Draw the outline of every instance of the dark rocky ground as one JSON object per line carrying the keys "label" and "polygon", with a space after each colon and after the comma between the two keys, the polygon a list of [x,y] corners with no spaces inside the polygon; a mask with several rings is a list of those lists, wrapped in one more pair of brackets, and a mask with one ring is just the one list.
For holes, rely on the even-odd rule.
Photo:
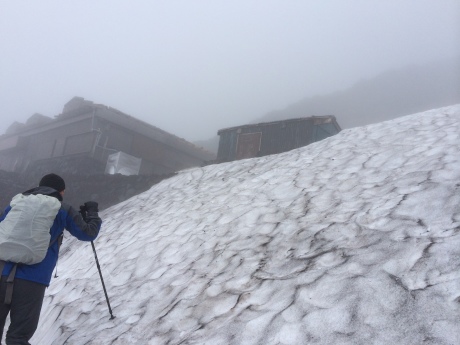
{"label": "dark rocky ground", "polygon": [[[149,189],[150,187],[164,179],[173,176],[174,174],[165,175],[137,176],[126,176],[118,174],[114,175],[99,174],[85,175],[72,174],[68,172],[53,171],[63,177],[66,183],[66,190],[64,198],[65,202],[77,207],[86,201],[93,200],[99,202],[100,211],[143,192]],[[19,174],[0,170],[0,210],[3,210],[9,203],[13,196],[26,190],[37,186],[42,174],[32,173]]]}

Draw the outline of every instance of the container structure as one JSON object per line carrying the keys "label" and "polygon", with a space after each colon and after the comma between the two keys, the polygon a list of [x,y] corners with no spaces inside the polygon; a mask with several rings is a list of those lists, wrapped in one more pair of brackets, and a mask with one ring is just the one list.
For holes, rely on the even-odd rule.
{"label": "container structure", "polygon": [[217,162],[225,162],[280,153],[311,144],[338,133],[341,129],[333,115],[315,116],[278,121],[245,125],[218,130],[219,140],[219,144],[217,156]]}

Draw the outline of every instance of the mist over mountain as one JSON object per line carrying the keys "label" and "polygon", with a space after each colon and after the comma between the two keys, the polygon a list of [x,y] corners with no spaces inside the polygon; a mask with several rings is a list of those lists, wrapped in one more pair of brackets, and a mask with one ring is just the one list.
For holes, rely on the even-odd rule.
{"label": "mist over mountain", "polygon": [[[396,118],[408,114],[460,103],[460,57],[452,59],[434,61],[428,64],[408,66],[404,68],[390,70],[370,79],[360,81],[349,88],[324,95],[308,96],[298,102],[288,106],[284,109],[272,111],[250,122],[251,123],[265,122],[317,115],[335,115],[339,124],[343,129],[375,123]],[[218,135],[208,140],[199,141],[194,143],[213,152],[217,152],[219,140]]]}
{"label": "mist over mountain", "polygon": [[335,115],[339,124],[343,128],[347,128],[366,125],[392,119],[403,115],[454,104],[460,102],[460,58],[433,62],[428,64],[409,66],[405,68],[387,71],[371,79],[361,81],[347,89],[329,94],[305,98],[281,110],[273,111],[258,119],[254,122],[261,122],[316,115]]}

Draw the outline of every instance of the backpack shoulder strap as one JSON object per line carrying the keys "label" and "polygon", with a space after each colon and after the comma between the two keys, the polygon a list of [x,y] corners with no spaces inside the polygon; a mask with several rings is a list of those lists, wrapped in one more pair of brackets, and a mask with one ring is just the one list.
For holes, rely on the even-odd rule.
{"label": "backpack shoulder strap", "polygon": [[13,291],[14,283],[14,278],[16,273],[17,265],[19,264],[15,263],[7,278],[6,282],[7,284],[6,288],[4,304],[10,305],[12,300]]}
{"label": "backpack shoulder strap", "polygon": [[62,242],[63,236],[63,232],[61,232],[56,238],[50,241],[49,248],[57,241],[58,241],[58,245],[60,248],[60,246]]}

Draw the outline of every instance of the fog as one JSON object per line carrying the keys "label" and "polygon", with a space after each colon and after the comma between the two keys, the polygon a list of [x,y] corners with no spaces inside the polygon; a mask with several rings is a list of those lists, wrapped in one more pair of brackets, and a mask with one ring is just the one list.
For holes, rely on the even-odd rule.
{"label": "fog", "polygon": [[52,117],[60,113],[65,103],[75,96],[113,107],[188,140],[202,140],[216,135],[218,129],[247,123],[269,112],[286,107],[302,99],[341,90],[392,69],[460,56],[460,2],[456,0],[403,0],[369,1],[359,0],[301,1],[244,0],[228,1],[159,1],[83,0],[71,2],[45,0],[35,1],[0,1],[0,134],[14,121],[24,122],[35,112]]}

